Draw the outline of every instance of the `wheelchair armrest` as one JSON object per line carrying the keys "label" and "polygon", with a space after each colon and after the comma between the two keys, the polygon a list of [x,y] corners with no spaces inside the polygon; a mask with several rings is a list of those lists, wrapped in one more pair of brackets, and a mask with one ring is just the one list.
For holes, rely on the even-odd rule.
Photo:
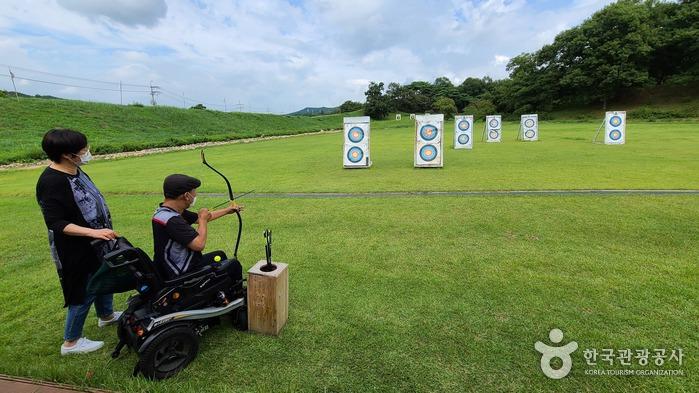
{"label": "wheelchair armrest", "polygon": [[208,265],[200,269],[175,278],[171,280],[165,281],[163,283],[166,287],[172,286],[176,286],[181,284],[187,281],[198,278],[207,274],[212,271],[212,267]]}

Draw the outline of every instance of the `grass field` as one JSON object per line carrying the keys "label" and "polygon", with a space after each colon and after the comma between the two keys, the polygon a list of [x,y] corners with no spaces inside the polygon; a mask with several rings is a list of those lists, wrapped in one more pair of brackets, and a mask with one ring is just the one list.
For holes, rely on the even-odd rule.
{"label": "grass field", "polygon": [[29,161],[43,158],[40,143],[41,138],[48,129],[56,127],[67,127],[83,131],[93,142],[92,151],[99,154],[187,144],[209,141],[218,141],[263,136],[300,133],[335,128],[342,121],[340,115],[306,117],[184,109],[169,107],[139,107],[66,100],[22,98],[18,101],[9,97],[0,99],[0,164],[18,161]]}
{"label": "grass field", "polygon": [[[39,170],[0,171],[0,218],[5,224],[0,229],[0,372],[129,392],[191,391],[212,392],[265,391],[695,391],[699,386],[698,280],[699,240],[699,199],[698,195],[419,197],[307,199],[245,197],[245,232],[240,253],[245,269],[264,256],[262,231],[269,226],[275,233],[274,256],[290,265],[290,317],[282,335],[276,338],[237,332],[225,324],[205,333],[198,359],[176,378],[156,383],[129,376],[137,357],[132,353],[111,361],[108,350],[82,357],[62,358],[58,355],[64,312],[33,190]],[[434,170],[413,169],[410,122],[373,122],[372,147],[374,166],[368,170],[341,170],[341,134],[318,135],[207,149],[208,160],[229,175],[238,191],[283,192],[550,189],[699,189],[699,130],[696,122],[631,123],[625,147],[589,144],[597,123],[543,122],[540,143],[514,143],[516,125],[506,123],[504,144],[477,143],[473,151],[446,150],[445,168]],[[91,163],[86,169],[106,195],[118,231],[146,250],[152,249],[149,216],[159,200],[158,192],[164,174],[181,171],[203,178],[202,192],[223,192],[222,182],[201,166],[195,151]],[[685,376],[585,376],[583,348],[683,348]],[[581,348],[573,354],[573,372],[560,381],[549,380],[541,372],[534,341],[546,341],[549,329],[562,328],[565,342],[576,340]],[[209,247],[231,250],[231,220],[213,222]],[[117,342],[113,330],[98,330],[92,317],[85,328],[87,337],[105,340],[109,349]],[[199,206],[213,206],[222,200],[213,196],[200,198]],[[116,304],[123,304],[126,295],[118,295]]]}

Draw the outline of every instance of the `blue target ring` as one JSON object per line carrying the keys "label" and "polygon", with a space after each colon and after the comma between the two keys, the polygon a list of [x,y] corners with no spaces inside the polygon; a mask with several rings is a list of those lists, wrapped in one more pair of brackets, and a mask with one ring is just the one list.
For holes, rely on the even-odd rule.
{"label": "blue target ring", "polygon": [[353,147],[348,150],[347,157],[349,161],[353,163],[357,163],[361,161],[363,158],[364,153],[363,152],[359,147]]}
{"label": "blue target ring", "polygon": [[438,136],[438,130],[435,126],[428,124],[429,125],[424,125],[420,130],[420,135],[423,140],[430,141],[434,139]]}
{"label": "blue target ring", "polygon": [[419,154],[422,160],[427,161],[432,161],[436,158],[437,154],[437,149],[432,145],[425,145],[420,149]]}
{"label": "blue target ring", "polygon": [[489,125],[491,128],[495,128],[499,127],[499,120],[495,118],[493,118],[489,121]]}
{"label": "blue target ring", "polygon": [[525,132],[525,136],[528,138],[534,138],[535,136],[535,132],[532,130],[526,130]]}
{"label": "blue target ring", "polygon": [[615,130],[610,131],[609,136],[610,139],[614,141],[621,139],[622,135],[621,131],[615,129]]}
{"label": "blue target ring", "polygon": [[490,140],[491,139],[498,139],[499,137],[499,132],[495,130],[491,130],[489,133]]}
{"label": "blue target ring", "polygon": [[463,131],[465,131],[469,129],[470,128],[470,124],[468,121],[464,120],[463,120],[458,123],[458,128]]}
{"label": "blue target ring", "polygon": [[613,127],[617,127],[622,124],[622,120],[620,116],[619,116],[616,115],[611,117],[609,122]]}
{"label": "blue target ring", "polygon": [[356,143],[357,143],[363,140],[364,136],[364,132],[362,128],[356,126],[351,128],[348,132],[348,138],[351,142]]}
{"label": "blue target ring", "polygon": [[457,139],[460,144],[468,144],[468,143],[470,139],[468,135],[466,134],[460,134]]}
{"label": "blue target ring", "polygon": [[526,119],[524,123],[525,126],[530,128],[534,126],[534,122],[535,123],[533,119]]}

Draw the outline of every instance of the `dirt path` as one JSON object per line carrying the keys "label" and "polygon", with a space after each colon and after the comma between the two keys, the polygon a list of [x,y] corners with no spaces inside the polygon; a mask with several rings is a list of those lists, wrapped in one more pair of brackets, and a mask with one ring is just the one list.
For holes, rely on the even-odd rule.
{"label": "dirt path", "polygon": [[[97,160],[108,160],[121,158],[142,156],[173,151],[188,150],[192,150],[206,147],[245,143],[249,143],[266,140],[282,139],[296,137],[336,133],[342,131],[337,129],[335,130],[321,130],[316,132],[312,132],[289,135],[282,135],[240,139],[224,141],[208,142],[158,148],[154,148],[141,150],[106,154],[93,156]],[[15,169],[32,169],[47,166],[50,162],[48,159],[29,163],[15,163],[0,165],[0,171]]]}

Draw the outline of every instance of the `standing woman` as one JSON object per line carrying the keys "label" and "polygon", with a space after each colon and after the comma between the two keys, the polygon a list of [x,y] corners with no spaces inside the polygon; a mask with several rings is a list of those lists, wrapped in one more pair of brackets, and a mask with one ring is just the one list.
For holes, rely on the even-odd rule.
{"label": "standing woman", "polygon": [[42,141],[42,148],[52,162],[39,177],[36,188],[36,194],[48,231],[48,237],[52,256],[55,262],[67,309],[63,343],[61,347],[61,355],[93,352],[99,349],[105,344],[101,341],[92,341],[82,336],[83,325],[93,302],[98,316],[98,326],[102,327],[116,322],[122,313],[113,311],[113,294],[90,296],[85,293],[90,275],[94,273],[100,265],[100,261],[90,242],[95,239],[112,240],[118,235],[113,231],[110,213],[102,195],[91,180],[80,167],[90,161],[91,157],[86,136],[80,132],[68,129],[52,129],[45,134]]}

